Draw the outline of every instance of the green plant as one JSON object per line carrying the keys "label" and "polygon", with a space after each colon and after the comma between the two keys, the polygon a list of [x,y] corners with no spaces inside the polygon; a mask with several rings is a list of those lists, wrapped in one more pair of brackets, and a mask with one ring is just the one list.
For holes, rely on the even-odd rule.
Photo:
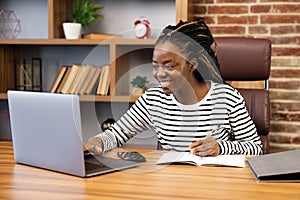
{"label": "green plant", "polygon": [[149,82],[149,80],[148,82],[146,75],[145,77],[137,76],[131,81],[131,83],[133,87],[137,87],[141,88],[145,87],[145,84]]}
{"label": "green plant", "polygon": [[75,23],[79,23],[82,24],[83,27],[93,22],[99,21],[100,20],[104,17],[96,12],[104,7],[103,6],[99,4],[94,3],[90,0],[78,0],[73,4],[72,16]]}

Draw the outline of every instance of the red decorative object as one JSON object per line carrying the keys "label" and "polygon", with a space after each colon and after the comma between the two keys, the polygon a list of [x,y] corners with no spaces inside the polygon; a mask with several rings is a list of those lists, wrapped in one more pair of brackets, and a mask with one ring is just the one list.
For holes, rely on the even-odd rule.
{"label": "red decorative object", "polygon": [[148,19],[144,17],[141,17],[135,21],[134,24],[134,33],[136,37],[136,38],[141,39],[145,39],[149,38],[149,37],[151,33],[150,23]]}

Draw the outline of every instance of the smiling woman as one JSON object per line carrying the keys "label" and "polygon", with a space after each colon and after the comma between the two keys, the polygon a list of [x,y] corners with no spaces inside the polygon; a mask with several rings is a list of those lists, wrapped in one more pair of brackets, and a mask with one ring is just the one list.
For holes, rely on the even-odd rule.
{"label": "smiling woman", "polygon": [[163,30],[154,47],[152,60],[153,66],[153,76],[159,81],[159,86],[148,89],[123,116],[106,131],[95,136],[85,143],[85,149],[93,151],[96,143],[105,151],[122,145],[139,132],[150,129],[156,132],[161,147],[166,150],[189,151],[196,155],[203,156],[215,156],[221,154],[240,154],[257,155],[262,153],[262,145],[255,126],[246,109],[244,99],[237,90],[224,83],[219,70],[219,65],[216,53],[211,49],[214,39],[202,17],[192,22],[180,22],[175,26],[168,26]]}

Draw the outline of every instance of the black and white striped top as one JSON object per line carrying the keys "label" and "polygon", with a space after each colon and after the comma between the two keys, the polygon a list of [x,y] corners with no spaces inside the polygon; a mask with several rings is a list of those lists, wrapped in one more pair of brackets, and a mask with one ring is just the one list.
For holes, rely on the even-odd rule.
{"label": "black and white striped top", "polygon": [[205,98],[196,104],[192,105],[184,105],[179,103],[172,94],[168,95],[164,94],[160,87],[151,88],[143,94],[119,120],[103,133],[96,135],[101,138],[103,142],[103,150],[106,151],[110,149],[122,146],[127,141],[136,134],[147,129],[153,129],[157,135],[159,141],[164,150],[189,151],[188,147],[194,141],[205,137],[211,134],[215,137],[220,147],[220,154],[242,154],[255,155],[262,154],[262,144],[256,130],[255,126],[246,109],[243,98],[237,90],[226,84],[211,83],[210,89]]}

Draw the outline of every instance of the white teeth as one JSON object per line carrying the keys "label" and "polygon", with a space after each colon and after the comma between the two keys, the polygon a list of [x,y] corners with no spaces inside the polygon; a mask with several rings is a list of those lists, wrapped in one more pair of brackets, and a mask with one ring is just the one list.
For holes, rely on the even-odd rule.
{"label": "white teeth", "polygon": [[169,85],[170,83],[170,81],[161,81],[160,83],[162,87],[165,87]]}

